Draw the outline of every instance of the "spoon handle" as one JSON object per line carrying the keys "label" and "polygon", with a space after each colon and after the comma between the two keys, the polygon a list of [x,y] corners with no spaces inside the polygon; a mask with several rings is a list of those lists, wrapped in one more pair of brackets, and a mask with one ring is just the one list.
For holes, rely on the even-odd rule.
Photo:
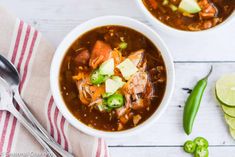
{"label": "spoon handle", "polygon": [[48,133],[38,121],[31,112],[28,108],[24,101],[22,99],[20,94],[19,93],[18,88],[15,88],[13,89],[14,93],[14,98],[21,108],[25,114],[27,118],[31,121],[34,126],[40,130],[40,135],[46,143],[50,145],[53,149],[57,151],[60,155],[68,157],[73,157],[73,155],[66,151],[56,142],[55,142],[54,138],[51,137]]}
{"label": "spoon handle", "polygon": [[18,110],[17,111],[13,104],[10,105],[8,105],[9,112],[11,112],[19,121],[37,140],[43,147],[48,153],[49,156],[52,157],[57,157],[57,156],[47,144],[39,135],[39,131],[33,127],[31,123],[30,123],[20,114]]}

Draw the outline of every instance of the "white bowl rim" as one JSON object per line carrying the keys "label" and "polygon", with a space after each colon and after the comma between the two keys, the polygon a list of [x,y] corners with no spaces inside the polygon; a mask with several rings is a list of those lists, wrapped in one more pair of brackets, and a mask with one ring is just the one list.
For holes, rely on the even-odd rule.
{"label": "white bowl rim", "polygon": [[[71,124],[76,128],[89,135],[98,137],[113,138],[118,138],[133,135],[148,127],[153,123],[163,114],[167,107],[172,96],[174,88],[175,78],[175,74],[173,60],[169,50],[163,41],[158,34],[146,25],[138,21],[131,18],[120,16],[104,16],[95,18],[83,23],[72,30],[62,41],[59,45],[54,55],[51,66],[50,73],[50,83],[52,94],[54,98],[56,104],[62,114],[69,122]],[[68,49],[77,38],[86,32],[95,28],[102,26],[106,26],[108,25],[117,25],[127,27],[136,30],[144,35],[151,40],[161,53],[167,70],[167,83],[164,96],[161,103],[155,112],[146,120],[141,124],[133,128],[127,130],[114,132],[103,131],[89,127],[85,124],[80,121],[75,117],[72,114],[67,108],[60,92],[59,81],[59,74],[61,62]],[[145,33],[148,32],[148,35]]]}
{"label": "white bowl rim", "polygon": [[233,12],[226,20],[219,24],[211,28],[205,30],[195,31],[190,31],[177,29],[173,27],[169,26],[166,24],[165,24],[152,15],[150,11],[145,7],[142,0],[136,0],[136,2],[141,11],[143,12],[145,16],[148,20],[155,28],[159,28],[165,32],[166,32],[170,34],[185,35],[192,35],[205,34],[209,33],[214,32],[223,28],[224,26],[229,24],[235,17],[235,9]]}

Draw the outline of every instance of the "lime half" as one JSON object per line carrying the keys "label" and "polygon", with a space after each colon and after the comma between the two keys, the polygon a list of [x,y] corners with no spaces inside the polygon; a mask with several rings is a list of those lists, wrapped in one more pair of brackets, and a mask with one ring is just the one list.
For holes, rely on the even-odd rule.
{"label": "lime half", "polygon": [[216,83],[216,93],[217,97],[220,101],[226,105],[235,107],[235,74],[228,74],[230,75],[226,75],[220,78]]}

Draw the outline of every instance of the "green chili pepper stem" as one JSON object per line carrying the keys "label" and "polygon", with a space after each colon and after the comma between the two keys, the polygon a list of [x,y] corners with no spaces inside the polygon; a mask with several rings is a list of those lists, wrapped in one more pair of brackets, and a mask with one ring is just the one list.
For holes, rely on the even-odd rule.
{"label": "green chili pepper stem", "polygon": [[185,104],[183,116],[183,125],[185,132],[185,133],[189,135],[192,131],[193,124],[196,116],[199,109],[201,100],[204,92],[207,85],[207,80],[212,71],[213,68],[211,67],[210,71],[207,75],[207,76],[197,82],[196,86],[194,87]]}
{"label": "green chili pepper stem", "polygon": [[208,73],[203,79],[207,80],[211,74],[213,70],[213,66],[211,65],[210,71]]}

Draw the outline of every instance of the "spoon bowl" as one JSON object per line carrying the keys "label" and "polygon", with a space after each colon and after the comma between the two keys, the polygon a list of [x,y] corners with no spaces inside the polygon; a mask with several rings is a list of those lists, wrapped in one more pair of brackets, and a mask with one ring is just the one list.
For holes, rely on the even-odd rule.
{"label": "spoon bowl", "polygon": [[20,82],[20,76],[17,70],[14,65],[10,62],[4,57],[1,54],[0,56],[0,76],[5,80],[7,80],[7,83],[11,86],[18,86]]}

